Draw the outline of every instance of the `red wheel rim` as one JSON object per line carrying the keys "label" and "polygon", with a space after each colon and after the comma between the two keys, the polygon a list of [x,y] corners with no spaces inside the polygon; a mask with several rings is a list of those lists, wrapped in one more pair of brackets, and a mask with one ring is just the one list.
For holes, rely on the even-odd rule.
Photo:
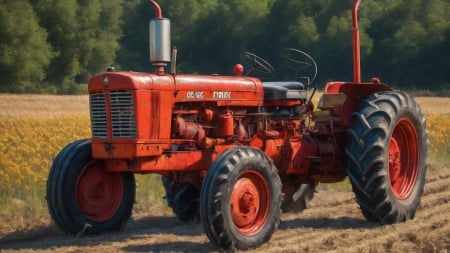
{"label": "red wheel rim", "polygon": [[398,200],[404,200],[410,196],[415,186],[419,168],[419,150],[418,137],[413,123],[408,118],[403,118],[396,125],[392,134],[389,147],[389,175],[392,191]]}
{"label": "red wheel rim", "polygon": [[264,177],[256,171],[252,170],[248,170],[241,174],[234,185],[231,193],[230,206],[231,215],[236,228],[243,234],[250,236],[256,234],[264,225],[269,215],[269,208],[271,204],[269,187]]}
{"label": "red wheel rim", "polygon": [[77,181],[76,188],[76,196],[79,207],[84,214],[91,219],[97,222],[103,222],[108,220],[116,213],[120,206],[123,193],[123,183],[119,173],[113,173],[105,171],[103,161],[92,161],[83,168]]}

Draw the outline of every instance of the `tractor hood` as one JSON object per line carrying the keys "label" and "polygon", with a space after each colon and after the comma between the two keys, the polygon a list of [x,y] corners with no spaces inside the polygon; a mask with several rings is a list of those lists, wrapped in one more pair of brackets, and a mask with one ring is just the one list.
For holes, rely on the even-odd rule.
{"label": "tractor hood", "polygon": [[92,77],[89,81],[89,93],[105,90],[131,90],[164,91],[172,91],[176,102],[197,101],[223,101],[219,104],[234,104],[238,101],[243,105],[247,104],[253,106],[258,105],[262,105],[263,99],[263,90],[261,81],[258,78],[234,76],[204,75],[173,75],[169,74],[165,75],[160,75],[137,72],[104,72]]}

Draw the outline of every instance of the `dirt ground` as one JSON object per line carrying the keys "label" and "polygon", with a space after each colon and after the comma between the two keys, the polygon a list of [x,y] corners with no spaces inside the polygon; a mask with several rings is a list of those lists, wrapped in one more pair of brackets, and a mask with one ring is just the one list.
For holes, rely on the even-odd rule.
{"label": "dirt ground", "polygon": [[[321,186],[319,192],[315,196],[309,208],[300,214],[284,214],[279,228],[273,235],[270,241],[258,248],[247,252],[365,252],[369,253],[380,252],[407,252],[446,253],[450,252],[450,168],[428,170],[427,180],[424,196],[414,219],[405,223],[390,225],[380,225],[368,222],[360,213],[352,192],[348,190],[327,190],[326,186]],[[65,236],[53,225],[42,226],[26,233],[18,232],[8,234],[0,238],[0,252],[162,252],[219,252],[208,240],[200,224],[186,224],[179,221],[174,216],[139,213],[135,213],[123,232],[85,237]]]}

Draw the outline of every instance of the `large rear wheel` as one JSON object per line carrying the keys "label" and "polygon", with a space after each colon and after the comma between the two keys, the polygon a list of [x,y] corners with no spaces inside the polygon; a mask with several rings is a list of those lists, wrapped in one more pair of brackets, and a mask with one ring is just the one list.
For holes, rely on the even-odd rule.
{"label": "large rear wheel", "polygon": [[50,171],[47,183],[47,194],[46,198],[50,214],[52,219],[61,230],[69,234],[95,234],[110,231],[121,230],[130,217],[135,198],[135,181],[133,173],[125,173],[109,172],[105,171],[104,160],[94,160],[91,155],[91,142],[88,140],[80,140],[66,146],[58,155],[54,161]]}
{"label": "large rear wheel", "polygon": [[371,95],[363,101],[361,109],[352,115],[352,126],[348,131],[350,139],[346,152],[349,159],[348,174],[358,202],[365,217],[369,220],[385,223],[391,223],[402,222],[413,218],[420,202],[424,187],[427,164],[427,134],[425,120],[416,102],[409,95],[399,92],[383,92]]}
{"label": "large rear wheel", "polygon": [[250,147],[238,147],[229,150],[222,154],[211,166],[203,183],[200,195],[200,209],[201,219],[207,235],[212,242],[224,249],[246,249],[256,247],[269,240],[279,223],[281,212],[280,206],[282,201],[281,182],[274,165],[261,150]]}

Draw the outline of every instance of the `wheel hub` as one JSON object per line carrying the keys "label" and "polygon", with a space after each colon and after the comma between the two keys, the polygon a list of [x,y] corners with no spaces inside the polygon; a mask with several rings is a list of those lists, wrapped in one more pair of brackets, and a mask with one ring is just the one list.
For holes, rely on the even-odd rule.
{"label": "wheel hub", "polygon": [[242,211],[246,213],[250,212],[251,210],[255,208],[255,202],[254,204],[255,198],[251,192],[248,191],[244,193],[244,194],[240,200],[239,206],[241,210]]}
{"label": "wheel hub", "polygon": [[236,183],[234,187],[233,192],[231,196],[231,201],[230,205],[234,222],[238,227],[242,228],[252,224],[256,218],[258,213],[259,207],[259,197],[258,190],[251,180],[246,178],[240,178]]}
{"label": "wheel hub", "polygon": [[264,178],[260,174],[247,172],[240,176],[233,187],[230,199],[230,209],[232,218],[235,225],[238,230],[243,233],[249,235],[256,233],[264,224],[267,218],[269,211],[270,201],[267,183],[264,182]]}
{"label": "wheel hub", "polygon": [[394,184],[396,180],[400,177],[401,165],[400,153],[400,149],[396,140],[392,138],[390,143],[389,150],[389,171],[392,185],[393,184]]}
{"label": "wheel hub", "polygon": [[105,172],[102,162],[94,161],[86,165],[86,166],[82,171],[76,185],[76,195],[78,204],[82,212],[91,219],[97,222],[103,222],[111,218],[117,211],[120,206],[123,193],[123,184],[119,174],[115,173]]}

